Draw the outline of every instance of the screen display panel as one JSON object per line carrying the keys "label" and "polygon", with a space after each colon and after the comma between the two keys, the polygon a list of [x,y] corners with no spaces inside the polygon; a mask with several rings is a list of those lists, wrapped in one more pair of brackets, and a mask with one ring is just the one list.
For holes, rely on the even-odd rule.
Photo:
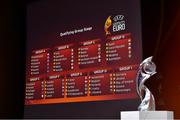
{"label": "screen display panel", "polygon": [[[132,1],[128,0],[118,0],[106,2],[100,1],[87,1],[43,0],[28,3],[27,10],[27,46],[26,69],[25,107],[25,117],[59,117],[68,118],[73,117],[84,118],[113,117],[113,118],[118,116],[120,110],[129,109],[129,110],[137,108],[138,98],[136,91],[136,75],[138,66],[142,59],[141,32],[140,1],[136,0]],[[96,106],[99,112],[93,111],[92,106]],[[108,106],[108,110],[103,109]],[[81,112],[83,109],[84,113]],[[108,112],[110,110],[113,112]]]}

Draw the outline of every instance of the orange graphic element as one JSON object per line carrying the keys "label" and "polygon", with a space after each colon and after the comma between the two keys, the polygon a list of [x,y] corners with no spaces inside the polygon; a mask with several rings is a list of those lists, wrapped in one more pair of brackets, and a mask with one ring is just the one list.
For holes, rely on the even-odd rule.
{"label": "orange graphic element", "polygon": [[105,33],[106,31],[106,35],[110,35],[111,34],[108,29],[109,29],[112,24],[111,16],[109,16],[106,21],[104,27]]}
{"label": "orange graphic element", "polygon": [[91,96],[77,97],[65,98],[61,98],[45,99],[33,100],[29,100],[24,104],[27,105],[44,104],[48,104],[63,103],[78,102],[96,101],[109,100],[118,100],[134,98],[135,100],[137,97],[137,95],[134,91],[133,93],[125,94],[120,94],[116,96],[112,95],[108,95],[96,96]]}

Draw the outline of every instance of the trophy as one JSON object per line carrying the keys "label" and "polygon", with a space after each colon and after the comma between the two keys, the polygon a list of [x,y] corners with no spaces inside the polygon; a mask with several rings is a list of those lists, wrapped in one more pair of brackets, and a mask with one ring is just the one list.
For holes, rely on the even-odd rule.
{"label": "trophy", "polygon": [[138,71],[136,81],[137,92],[141,100],[141,103],[138,108],[139,111],[148,111],[155,110],[155,101],[154,97],[150,91],[144,84],[148,78],[155,74],[156,72],[156,65],[152,62],[152,58],[154,57],[150,57],[146,59],[140,64]]}
{"label": "trophy", "polygon": [[150,91],[145,85],[146,80],[156,73],[156,66],[152,60],[153,57],[148,57],[150,58],[145,59],[139,66],[137,73],[136,82],[136,86],[137,92],[140,98],[141,102],[138,108],[138,111],[121,111],[121,120],[173,120],[173,111],[156,111],[155,108],[155,101],[154,97]]}

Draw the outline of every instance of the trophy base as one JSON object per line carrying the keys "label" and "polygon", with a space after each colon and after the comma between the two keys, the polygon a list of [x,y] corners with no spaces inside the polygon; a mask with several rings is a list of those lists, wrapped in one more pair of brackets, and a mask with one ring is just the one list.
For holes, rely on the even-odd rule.
{"label": "trophy base", "polygon": [[123,111],[119,114],[121,114],[121,120],[172,120],[174,119],[173,112],[171,111]]}

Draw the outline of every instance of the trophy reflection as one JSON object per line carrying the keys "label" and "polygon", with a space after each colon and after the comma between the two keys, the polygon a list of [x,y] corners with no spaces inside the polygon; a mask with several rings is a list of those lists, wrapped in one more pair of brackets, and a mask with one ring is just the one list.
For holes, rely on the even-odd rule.
{"label": "trophy reflection", "polygon": [[155,109],[155,101],[154,97],[150,91],[144,84],[148,78],[155,74],[156,72],[156,66],[152,61],[152,57],[150,57],[146,59],[140,64],[138,71],[136,80],[137,84],[136,86],[137,88],[137,92],[140,97],[141,101],[141,103],[138,108],[139,111],[154,111]]}

